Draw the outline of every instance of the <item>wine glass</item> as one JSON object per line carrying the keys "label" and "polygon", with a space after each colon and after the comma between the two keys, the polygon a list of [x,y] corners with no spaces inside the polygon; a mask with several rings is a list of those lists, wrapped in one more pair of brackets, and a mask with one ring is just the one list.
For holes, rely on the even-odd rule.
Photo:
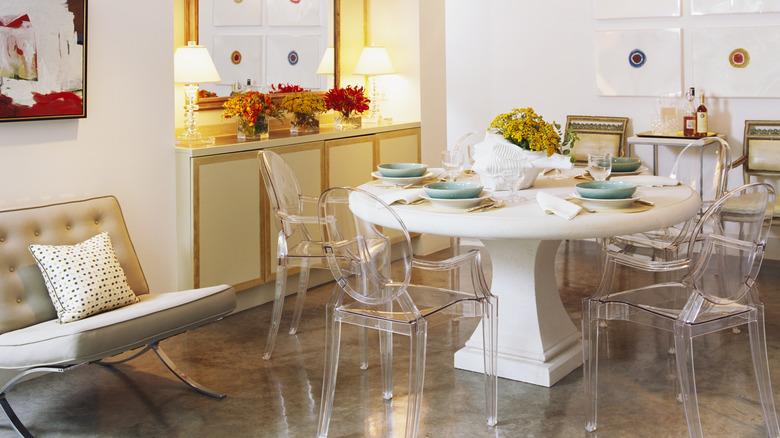
{"label": "wine glass", "polygon": [[449,180],[455,181],[463,163],[463,157],[460,151],[454,150],[446,150],[442,152],[442,166]]}
{"label": "wine glass", "polygon": [[519,158],[510,160],[505,163],[506,167],[500,172],[500,176],[510,190],[510,194],[506,201],[513,202],[525,201],[526,198],[519,196],[518,192],[524,181],[527,171],[527,162],[526,157],[521,157]]}
{"label": "wine glass", "polygon": [[588,154],[588,171],[595,181],[605,181],[609,176],[611,172],[612,162],[612,157],[610,153],[606,153],[602,154]]}

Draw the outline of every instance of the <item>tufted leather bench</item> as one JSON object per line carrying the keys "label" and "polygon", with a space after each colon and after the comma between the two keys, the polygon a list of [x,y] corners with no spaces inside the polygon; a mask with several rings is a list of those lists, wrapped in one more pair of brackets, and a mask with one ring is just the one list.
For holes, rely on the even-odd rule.
{"label": "tufted leather bench", "polygon": [[[181,372],[159,348],[158,341],[220,319],[236,308],[235,290],[226,285],[176,292],[154,293],[150,291],[126,228],[118,201],[112,195],[78,201],[14,210],[0,211],[0,403],[17,432],[24,436],[32,436],[12,410],[6,398],[6,392],[26,375],[38,372],[62,371],[141,347],[146,347],[131,358],[149,350],[154,351],[181,380],[202,393],[219,398],[225,397],[194,382]],[[115,251],[131,288],[139,298],[141,302],[64,324],[59,323],[40,271],[28,248],[30,244],[67,245],[79,243],[104,231],[109,233]]]}

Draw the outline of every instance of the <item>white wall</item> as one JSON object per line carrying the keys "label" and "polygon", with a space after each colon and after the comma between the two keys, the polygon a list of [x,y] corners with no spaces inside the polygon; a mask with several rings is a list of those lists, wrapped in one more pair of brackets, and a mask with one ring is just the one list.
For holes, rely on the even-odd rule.
{"label": "white wall", "polygon": [[[594,20],[593,1],[548,0],[541,3],[511,0],[490,0],[479,2],[468,0],[446,0],[447,100],[447,135],[449,144],[468,131],[486,128],[495,116],[517,107],[531,106],[548,121],[555,120],[564,125],[567,114],[627,116],[631,119],[629,134],[649,130],[653,97],[599,97],[595,85],[595,30],[679,27],[723,27],[780,25],[780,14],[707,16],[694,18],[689,15],[689,0],[682,0],[683,17],[670,19]],[[721,99],[707,99],[711,116],[709,129],[726,134],[734,158],[741,156],[744,121],[751,119],[780,119],[780,99]],[[684,75],[685,87],[692,85],[706,90],[708,84],[691,84],[691,65],[686,65]],[[732,188],[741,183],[741,171],[732,171]],[[649,149],[643,158],[649,158]]]}
{"label": "white wall", "polygon": [[171,290],[176,288],[174,153],[174,109],[172,88],[173,22],[173,3],[154,0],[101,0],[88,3],[87,56],[87,119],[0,123],[0,161],[4,164],[0,176],[0,208],[24,206],[109,194],[116,195],[121,204],[137,251],[150,286],[157,290]]}

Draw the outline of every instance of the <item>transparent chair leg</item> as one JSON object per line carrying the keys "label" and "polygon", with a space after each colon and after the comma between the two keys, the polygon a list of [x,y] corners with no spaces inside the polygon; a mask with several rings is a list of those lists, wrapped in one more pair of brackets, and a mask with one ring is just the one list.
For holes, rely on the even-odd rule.
{"label": "transparent chair leg", "polygon": [[582,303],[582,333],[584,345],[583,346],[583,365],[586,411],[586,430],[591,433],[597,429],[597,407],[598,385],[598,355],[599,333],[600,322],[597,317],[597,303],[593,303],[586,298]]}
{"label": "transparent chair leg", "polygon": [[325,359],[322,394],[317,433],[317,437],[326,437],[328,433],[329,425],[332,412],[338,367],[340,344],[341,322],[335,320],[335,306],[329,303],[326,308],[326,332]]}
{"label": "transparent chair leg", "polygon": [[763,307],[759,306],[756,311],[756,321],[750,322],[748,325],[752,356],[755,373],[761,402],[766,424],[769,432],[769,436],[776,437],[780,436],[780,428],[776,411],[775,406],[769,371]]}
{"label": "transparent chair leg", "polygon": [[486,417],[488,426],[495,426],[497,423],[497,372],[496,349],[495,341],[497,338],[497,298],[493,300],[483,302],[482,324],[483,330],[484,361],[486,397]]}
{"label": "transparent chair leg", "polygon": [[264,360],[270,360],[274,347],[279,328],[285,295],[287,276],[287,259],[279,260],[279,264],[277,267],[275,287],[275,296],[272,317],[263,357]]}
{"label": "transparent chair leg", "polygon": [[301,262],[299,277],[299,282],[295,308],[289,334],[296,334],[300,322],[301,316],[304,306],[307,290],[310,271],[309,261],[304,258]]}
{"label": "transparent chair leg", "polygon": [[410,352],[409,393],[407,411],[407,418],[405,434],[406,438],[416,437],[418,432],[421,413],[421,405],[423,393],[425,368],[427,329],[426,320],[419,320],[413,325],[410,337]]}
{"label": "transparent chair leg", "polygon": [[392,399],[393,395],[393,339],[393,333],[389,331],[380,330],[379,334],[380,348],[380,361],[382,385],[382,391],[383,399],[388,400]]}
{"label": "transparent chair leg", "polygon": [[685,411],[689,434],[692,437],[703,437],[703,433],[701,425],[696,388],[693,355],[693,341],[690,327],[683,325],[676,325],[674,329],[677,361],[678,377],[680,385],[682,400]]}
{"label": "transparent chair leg", "polygon": [[368,357],[368,329],[365,327],[359,327],[359,332],[360,366],[360,370],[367,370],[369,366]]}

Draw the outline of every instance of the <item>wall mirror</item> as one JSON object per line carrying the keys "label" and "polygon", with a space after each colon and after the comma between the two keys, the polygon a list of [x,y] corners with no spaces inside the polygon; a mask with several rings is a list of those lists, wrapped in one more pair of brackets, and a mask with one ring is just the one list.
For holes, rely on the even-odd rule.
{"label": "wall mirror", "polygon": [[[225,55],[224,53],[216,54],[212,47],[214,41],[201,41],[201,37],[206,36],[210,39],[214,39],[212,34],[205,29],[201,31],[200,24],[205,19],[211,22],[215,18],[219,20],[230,20],[232,17],[214,17],[214,11],[220,11],[218,4],[226,0],[185,0],[185,41],[196,41],[209,47],[212,57]],[[341,0],[329,0],[325,3],[329,9],[320,15],[326,29],[322,30],[326,46],[328,42],[327,38],[332,35],[334,51],[334,85],[338,87],[340,80],[340,16]],[[199,105],[201,110],[222,108],[222,104],[226,99],[230,91],[230,84],[235,79],[223,77],[223,83],[218,92],[221,97],[200,98]],[[244,56],[247,60],[252,57],[259,58],[259,54],[251,53],[249,48],[242,54],[240,49],[230,53],[230,61],[234,64],[241,61]],[[280,65],[271,65],[272,62],[289,63],[298,62],[293,56],[297,56],[294,50],[290,50],[286,60],[273,61],[268,57],[268,65],[263,67],[265,72],[272,71],[275,67],[284,68]],[[297,85],[294,80],[272,81],[265,81],[271,77],[260,81],[267,85],[281,83]],[[245,3],[242,7],[252,3],[259,6],[262,2],[237,2],[231,0],[232,3],[240,4]],[[285,44],[284,38],[277,35],[271,35],[282,44]],[[317,50],[316,65],[319,65],[322,50]],[[268,43],[255,46],[265,50],[269,47]],[[271,33],[278,33],[280,28],[269,27]],[[265,13],[270,9],[271,3],[267,9],[258,10],[258,14]],[[333,13],[332,20],[327,19],[329,10]],[[219,70],[220,62],[225,60],[214,60]],[[235,18],[240,25],[240,17]],[[281,5],[286,2],[276,2]],[[295,28],[293,22],[291,28]],[[318,87],[310,87],[316,90]],[[269,34],[263,37],[268,38]]]}

